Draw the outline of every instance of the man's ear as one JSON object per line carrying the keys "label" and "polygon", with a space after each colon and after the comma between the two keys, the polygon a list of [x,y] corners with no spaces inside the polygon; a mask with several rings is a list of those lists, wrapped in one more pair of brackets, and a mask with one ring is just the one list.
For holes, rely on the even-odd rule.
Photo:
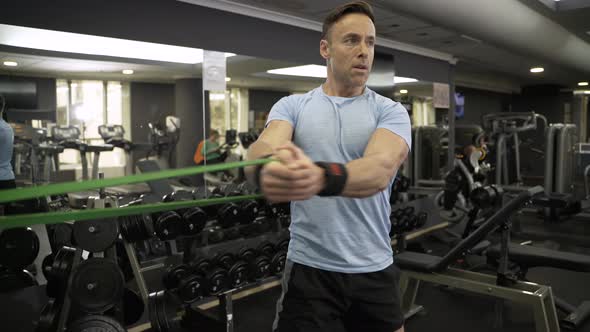
{"label": "man's ear", "polygon": [[322,57],[326,60],[329,60],[330,58],[330,54],[329,43],[326,39],[322,39],[320,42],[320,53]]}

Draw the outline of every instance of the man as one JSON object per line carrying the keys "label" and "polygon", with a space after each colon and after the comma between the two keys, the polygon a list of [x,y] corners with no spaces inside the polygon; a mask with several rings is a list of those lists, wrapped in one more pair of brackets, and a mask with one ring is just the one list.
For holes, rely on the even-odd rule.
{"label": "man", "polygon": [[291,201],[291,237],[282,284],[283,293],[277,304],[277,313],[273,331],[361,331],[384,332],[403,331],[403,315],[400,308],[398,284],[399,270],[394,266],[389,234],[390,195],[392,180],[409,152],[411,136],[410,118],[403,106],[368,89],[366,83],[372,66],[376,36],[372,9],[366,2],[355,2],[336,8],[325,18],[319,52],[327,63],[327,79],[323,85],[305,94],[286,97],[277,102],[270,112],[265,130],[249,150],[247,159],[257,159],[272,155],[280,161],[245,169],[249,179],[259,185],[267,200],[274,202]]}
{"label": "man", "polygon": [[203,157],[207,164],[214,164],[223,162],[224,156],[220,153],[221,147],[219,143],[219,133],[217,130],[211,129],[209,139],[205,140],[203,144],[201,149],[201,153]]}

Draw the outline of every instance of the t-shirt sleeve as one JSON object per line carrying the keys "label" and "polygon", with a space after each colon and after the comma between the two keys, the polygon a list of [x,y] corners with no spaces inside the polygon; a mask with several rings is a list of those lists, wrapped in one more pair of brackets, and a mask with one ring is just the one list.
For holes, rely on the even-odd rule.
{"label": "t-shirt sleeve", "polygon": [[403,138],[406,142],[408,146],[408,149],[411,149],[411,122],[407,111],[401,103],[393,102],[388,102],[383,105],[383,107],[379,117],[377,128],[384,128]]}
{"label": "t-shirt sleeve", "polygon": [[265,126],[266,128],[271,121],[278,120],[288,121],[294,128],[296,124],[296,118],[295,109],[296,111],[295,103],[295,99],[292,95],[287,97],[284,97],[274,104],[268,116]]}

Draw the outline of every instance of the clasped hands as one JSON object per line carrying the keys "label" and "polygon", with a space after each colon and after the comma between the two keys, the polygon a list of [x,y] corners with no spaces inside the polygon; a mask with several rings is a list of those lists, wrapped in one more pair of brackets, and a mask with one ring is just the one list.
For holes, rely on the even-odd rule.
{"label": "clasped hands", "polygon": [[259,181],[262,192],[267,200],[274,203],[302,200],[308,199],[322,191],[325,185],[325,171],[314,163],[303,151],[292,143],[288,142],[274,150],[273,158],[277,160],[264,165],[261,171]]}

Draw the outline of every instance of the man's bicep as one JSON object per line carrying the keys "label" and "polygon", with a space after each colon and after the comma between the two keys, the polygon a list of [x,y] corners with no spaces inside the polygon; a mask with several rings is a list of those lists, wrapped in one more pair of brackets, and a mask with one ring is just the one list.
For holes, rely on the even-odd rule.
{"label": "man's bicep", "polygon": [[405,139],[390,130],[383,128],[378,128],[373,134],[364,152],[364,157],[376,157],[393,162],[396,169],[405,161],[409,151],[408,145]]}
{"label": "man's bicep", "polygon": [[279,146],[292,140],[293,132],[293,127],[289,121],[279,120],[274,120],[268,123],[268,124],[259,137],[258,140],[267,144],[274,148]]}

